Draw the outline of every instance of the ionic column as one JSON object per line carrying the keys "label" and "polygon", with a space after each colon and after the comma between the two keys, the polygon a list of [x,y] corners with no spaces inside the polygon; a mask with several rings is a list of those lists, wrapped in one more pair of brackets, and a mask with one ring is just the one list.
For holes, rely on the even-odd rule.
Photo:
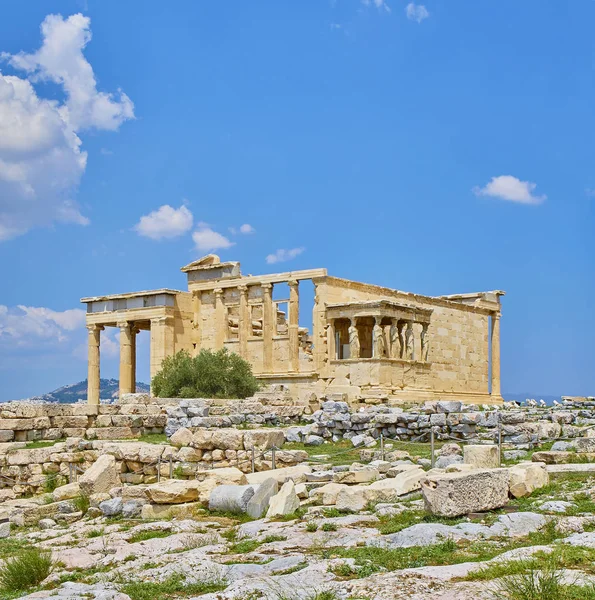
{"label": "ionic column", "polygon": [[270,283],[263,283],[261,287],[263,291],[263,371],[266,373],[272,373],[274,368],[273,361],[273,336],[275,324],[273,309],[273,303],[272,299],[273,285]]}
{"label": "ionic column", "polygon": [[105,327],[98,325],[87,325],[88,333],[88,375],[87,398],[88,404],[97,405],[100,403],[100,333]]}
{"label": "ionic column", "polygon": [[491,322],[491,386],[491,396],[501,397],[500,364],[500,314],[496,313],[492,315]]}
{"label": "ionic column", "polygon": [[132,393],[132,336],[130,323],[126,322],[118,323],[120,330],[120,354],[119,377],[119,392],[120,396],[126,393]]}
{"label": "ionic column", "polygon": [[289,324],[288,328],[289,336],[289,368],[290,372],[299,372],[299,282],[296,280],[289,280],[288,283],[290,289],[289,308]]}
{"label": "ionic column", "polygon": [[247,343],[251,328],[251,317],[248,302],[248,288],[245,284],[237,287],[240,295],[239,316],[239,351],[240,355],[247,360],[248,352],[248,345]]}
{"label": "ionic column", "polygon": [[174,326],[174,316],[166,315],[152,318],[150,324],[150,373],[151,381],[160,369],[163,361],[166,357],[174,354],[175,349]]}
{"label": "ionic column", "polygon": [[135,393],[136,391],[136,359],[137,339],[137,335],[141,330],[133,325],[131,328],[131,350],[132,372],[132,392]]}
{"label": "ionic column", "polygon": [[224,347],[224,343],[226,339],[226,333],[228,329],[228,325],[226,321],[225,307],[223,301],[223,290],[220,288],[214,290],[215,298],[215,349],[218,350]]}
{"label": "ionic column", "polygon": [[335,319],[329,319],[328,336],[328,343],[329,361],[337,359],[336,338],[335,323]]}
{"label": "ionic column", "polygon": [[201,343],[201,334],[202,334],[200,325],[202,302],[202,293],[199,289],[198,291],[193,291],[192,300],[192,304],[193,320],[192,324],[193,332],[193,343],[196,344],[196,354],[200,351]]}

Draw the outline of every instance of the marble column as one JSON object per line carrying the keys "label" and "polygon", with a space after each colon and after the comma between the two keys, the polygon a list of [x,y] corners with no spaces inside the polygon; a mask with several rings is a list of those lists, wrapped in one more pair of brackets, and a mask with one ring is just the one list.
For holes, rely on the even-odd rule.
{"label": "marble column", "polygon": [[328,343],[329,361],[337,359],[336,338],[335,323],[335,319],[329,319],[328,324]]}
{"label": "marble column", "polygon": [[202,341],[201,338],[201,319],[202,297],[202,292],[199,290],[194,290],[192,296],[192,303],[193,319],[192,323],[194,351],[195,356],[200,350]]}
{"label": "marble column", "polygon": [[288,327],[289,337],[289,372],[299,372],[299,281],[295,280],[289,280],[288,283],[290,289],[289,308],[289,323]]}
{"label": "marble column", "polygon": [[131,390],[134,394],[136,391],[136,373],[137,339],[137,334],[140,333],[140,329],[132,324],[131,331],[131,352],[132,374],[132,383]]}
{"label": "marble column", "polygon": [[100,333],[105,327],[98,325],[87,325],[88,333],[88,375],[87,398],[88,404],[97,405],[100,403]]}
{"label": "marble column", "polygon": [[428,323],[422,323],[421,342],[421,361],[428,362],[429,351],[429,347],[430,343],[428,331],[429,325]]}
{"label": "marble column", "polygon": [[270,283],[264,283],[261,285],[263,292],[263,371],[266,373],[272,373],[274,369],[273,358],[273,337],[276,325],[276,319],[274,314],[272,296],[274,286]]}
{"label": "marble column", "polygon": [[500,314],[496,313],[491,316],[491,395],[497,397],[501,397],[500,364]]}
{"label": "marble column", "polygon": [[238,287],[240,301],[239,308],[239,321],[238,325],[239,345],[239,353],[244,359],[248,359],[248,338],[251,332],[251,317],[248,302],[248,288],[245,284]]}
{"label": "marble column", "polygon": [[120,397],[124,394],[132,392],[132,377],[133,373],[132,364],[132,335],[130,323],[126,322],[118,323],[120,330],[120,353],[119,376],[119,391]]}
{"label": "marble column", "polygon": [[160,371],[163,361],[166,357],[174,354],[175,350],[174,321],[173,316],[167,315],[159,317],[155,317],[151,319],[150,330],[150,373],[151,381],[156,374]]}
{"label": "marble column", "polygon": [[228,328],[227,317],[223,300],[223,290],[220,288],[214,290],[215,298],[215,350],[223,349],[227,334]]}

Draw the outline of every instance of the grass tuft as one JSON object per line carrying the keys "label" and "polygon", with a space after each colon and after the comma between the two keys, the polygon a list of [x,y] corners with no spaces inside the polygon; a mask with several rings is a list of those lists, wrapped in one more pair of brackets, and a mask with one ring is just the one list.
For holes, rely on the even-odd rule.
{"label": "grass tuft", "polygon": [[22,550],[13,557],[8,559],[0,569],[0,587],[7,592],[12,592],[23,591],[37,585],[47,577],[52,572],[53,562],[51,556],[51,552],[41,550],[35,546]]}

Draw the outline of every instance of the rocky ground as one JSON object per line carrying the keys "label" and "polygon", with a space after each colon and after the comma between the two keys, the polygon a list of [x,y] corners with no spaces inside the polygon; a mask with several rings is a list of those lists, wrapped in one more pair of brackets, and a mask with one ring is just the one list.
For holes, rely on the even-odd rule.
{"label": "rocky ground", "polygon": [[[295,474],[291,494],[297,493],[302,499],[292,507],[287,495],[278,515],[253,519],[246,514],[232,514],[204,508],[198,502],[187,503],[188,510],[170,518],[126,518],[121,511],[122,488],[114,487],[101,509],[77,505],[77,499],[63,500],[58,515],[12,527],[10,536],[0,540],[0,557],[9,562],[25,548],[35,547],[52,552],[53,570],[38,586],[25,591],[2,591],[0,598],[88,598],[98,600],[132,600],[186,598],[209,600],[391,600],[395,599],[478,600],[493,598],[511,576],[518,578],[513,587],[517,589],[529,580],[538,582],[534,596],[500,595],[511,600],[595,598],[595,464],[549,464],[549,483],[527,495],[511,499],[500,509],[454,517],[441,517],[429,512],[419,491],[406,492],[389,502],[383,502],[386,485],[377,485],[378,493],[362,496],[362,490],[374,485],[357,473],[383,472],[376,484],[388,481],[393,488],[407,472],[418,472],[428,455],[398,453],[371,465],[353,464],[353,453],[328,443],[311,452],[311,472]],[[438,459],[451,456],[449,469],[458,469],[460,451],[443,446]],[[556,579],[557,595],[546,595],[545,588],[545,577]],[[25,501],[38,506],[42,515],[45,499],[41,497]],[[360,458],[374,459],[374,450],[364,450]],[[330,499],[314,492],[326,488]],[[348,499],[342,505],[336,500],[340,493]],[[364,507],[357,503],[370,497]]]}

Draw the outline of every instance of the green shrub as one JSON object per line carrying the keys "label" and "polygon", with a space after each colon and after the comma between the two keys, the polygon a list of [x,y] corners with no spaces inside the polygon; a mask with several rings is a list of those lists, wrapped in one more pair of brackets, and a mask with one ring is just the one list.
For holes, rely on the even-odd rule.
{"label": "green shrub", "polygon": [[165,397],[194,398],[198,397],[217,398],[245,398],[253,395],[259,389],[259,383],[253,375],[250,364],[238,355],[223,349],[216,352],[204,349],[196,356],[192,358],[188,352],[183,350],[163,360],[160,371],[156,374],[152,381],[152,388],[156,397]]}
{"label": "green shrub", "polygon": [[37,585],[49,575],[52,569],[53,563],[51,557],[51,552],[41,550],[35,546],[21,551],[13,557],[8,559],[0,569],[0,585],[2,589],[11,592],[22,591]]}

